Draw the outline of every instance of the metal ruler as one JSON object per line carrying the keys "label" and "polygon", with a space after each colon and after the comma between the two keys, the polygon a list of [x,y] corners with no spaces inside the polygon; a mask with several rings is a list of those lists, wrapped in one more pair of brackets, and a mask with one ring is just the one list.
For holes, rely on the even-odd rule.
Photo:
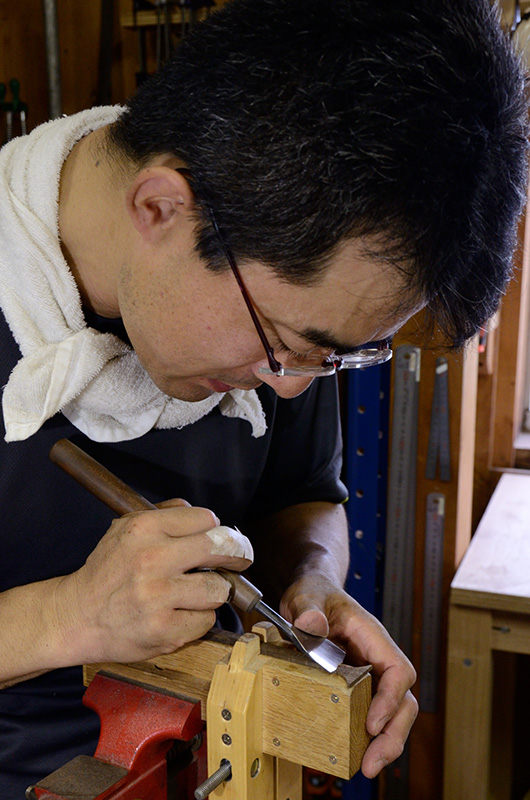
{"label": "metal ruler", "polygon": [[[394,351],[394,369],[393,414],[386,533],[383,605],[382,622],[400,648],[410,657],[412,648],[415,522],[416,478],[418,427],[418,409],[421,353],[419,349],[410,345],[403,345]],[[410,761],[409,743],[398,760],[385,769],[386,800],[406,800],[408,796]]]}
{"label": "metal ruler", "polygon": [[425,478],[433,480],[437,478],[437,466],[439,466],[439,480],[446,481],[451,481],[450,457],[449,412],[448,379],[448,363],[446,358],[437,358],[436,365],[433,401],[431,411],[431,417],[428,448],[425,473]]}
{"label": "metal ruler", "polygon": [[423,610],[420,685],[420,707],[423,711],[435,713],[438,709],[439,687],[439,669],[441,646],[442,586],[445,513],[445,494],[434,492],[427,495],[423,597]]}
{"label": "metal ruler", "polygon": [[410,657],[412,647],[412,623],[413,601],[416,480],[418,411],[420,369],[420,349],[409,344],[396,348],[394,355],[394,396],[385,552],[384,585],[382,622],[400,648]]}

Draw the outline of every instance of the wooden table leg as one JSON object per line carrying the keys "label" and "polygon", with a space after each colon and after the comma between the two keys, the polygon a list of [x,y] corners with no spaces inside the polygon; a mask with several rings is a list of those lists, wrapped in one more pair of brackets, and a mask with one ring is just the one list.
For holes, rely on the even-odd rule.
{"label": "wooden table leg", "polygon": [[490,762],[491,715],[493,662],[491,647],[491,635],[492,615],[488,610],[451,605],[449,615],[448,668],[447,683],[445,745],[444,774],[444,800],[487,800],[488,794]]}

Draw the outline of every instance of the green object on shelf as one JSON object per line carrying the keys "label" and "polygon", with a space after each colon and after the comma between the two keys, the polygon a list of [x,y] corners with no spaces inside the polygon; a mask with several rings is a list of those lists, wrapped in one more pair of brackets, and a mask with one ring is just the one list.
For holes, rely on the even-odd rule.
{"label": "green object on shelf", "polygon": [[20,100],[20,84],[18,79],[14,78],[10,80],[10,86],[12,94],[12,110],[17,113],[23,112],[27,112],[27,104]]}

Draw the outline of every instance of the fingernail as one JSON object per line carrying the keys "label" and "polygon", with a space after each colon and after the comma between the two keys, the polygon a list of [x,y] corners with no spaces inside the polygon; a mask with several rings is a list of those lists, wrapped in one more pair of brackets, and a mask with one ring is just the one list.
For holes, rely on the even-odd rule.
{"label": "fingernail", "polygon": [[388,765],[389,761],[386,757],[380,757],[376,762],[375,766],[377,771],[376,774],[378,773]]}
{"label": "fingernail", "polygon": [[383,729],[384,727],[387,723],[389,719],[389,717],[388,716],[384,716],[377,721],[374,726],[374,735],[378,735]]}

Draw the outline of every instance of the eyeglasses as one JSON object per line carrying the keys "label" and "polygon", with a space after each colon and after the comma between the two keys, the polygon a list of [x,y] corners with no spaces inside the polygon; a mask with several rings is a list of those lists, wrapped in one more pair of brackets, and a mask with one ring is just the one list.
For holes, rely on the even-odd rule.
{"label": "eyeglasses", "polygon": [[386,362],[393,356],[389,340],[378,342],[370,343],[349,354],[339,355],[333,354],[323,359],[319,356],[303,356],[304,362],[311,362],[295,366],[286,366],[279,362],[274,355],[274,351],[267,338],[245,286],[231,250],[219,227],[213,211],[209,207],[208,212],[213,228],[236,280],[266,354],[269,368],[261,367],[258,371],[263,374],[273,374],[279,377],[286,376],[324,376],[331,375],[342,369],[362,368]]}
{"label": "eyeglasses", "polygon": [[[367,343],[351,353],[339,355],[332,354],[324,358],[310,354],[298,357],[305,363],[294,366],[286,366],[277,360],[256,312],[246,288],[230,247],[218,224],[212,208],[207,206],[207,212],[216,236],[236,280],[266,354],[269,367],[260,367],[258,371],[262,374],[273,374],[278,377],[287,376],[296,376],[319,377],[332,375],[342,369],[364,368],[386,362],[392,358],[391,340]],[[186,168],[176,169],[192,182],[193,178],[192,173]]]}

